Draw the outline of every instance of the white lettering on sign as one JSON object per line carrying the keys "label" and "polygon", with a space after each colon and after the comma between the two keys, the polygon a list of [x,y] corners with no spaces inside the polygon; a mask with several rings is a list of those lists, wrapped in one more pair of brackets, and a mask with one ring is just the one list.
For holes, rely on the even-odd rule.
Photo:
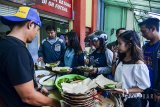
{"label": "white lettering on sign", "polygon": [[63,11],[68,12],[68,8],[67,10],[68,7],[71,8],[71,4],[67,2],[64,0],[49,0],[51,1],[47,0],[42,0],[42,4],[45,4],[49,6]]}
{"label": "white lettering on sign", "polygon": [[54,2],[49,1],[48,4],[49,6],[54,7],[55,3],[54,5]]}
{"label": "white lettering on sign", "polygon": [[70,4],[67,2],[63,0],[59,0],[59,3],[68,7],[71,8],[71,4]]}
{"label": "white lettering on sign", "polygon": [[59,0],[59,3],[62,4],[63,4],[63,0]]}
{"label": "white lettering on sign", "polygon": [[56,4],[55,7],[56,8],[63,11],[68,12],[67,8],[64,7],[58,4]]}
{"label": "white lettering on sign", "polygon": [[47,4],[47,0],[42,0],[42,4]]}

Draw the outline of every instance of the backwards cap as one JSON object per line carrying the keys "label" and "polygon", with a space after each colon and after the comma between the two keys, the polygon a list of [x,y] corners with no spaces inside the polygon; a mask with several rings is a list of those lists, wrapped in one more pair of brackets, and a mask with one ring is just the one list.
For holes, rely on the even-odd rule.
{"label": "backwards cap", "polygon": [[19,7],[19,10],[16,12],[18,13],[16,13],[12,16],[1,16],[1,20],[3,24],[4,23],[6,25],[12,25],[12,23],[17,23],[27,21],[32,21],[36,24],[41,27],[41,21],[39,16],[37,10],[30,7],[22,6],[24,7]]}

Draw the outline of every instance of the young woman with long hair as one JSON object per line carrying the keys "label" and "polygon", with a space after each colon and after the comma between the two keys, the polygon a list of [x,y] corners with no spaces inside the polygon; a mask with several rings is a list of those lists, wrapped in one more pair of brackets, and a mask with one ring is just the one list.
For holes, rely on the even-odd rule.
{"label": "young woman with long hair", "polygon": [[65,37],[66,41],[66,49],[63,60],[62,63],[63,61],[63,66],[71,67],[72,68],[80,66],[84,66],[84,54],[80,45],[77,33],[73,31],[68,32],[66,35],[66,39]]}
{"label": "young woman with long hair", "polygon": [[[113,93],[125,93],[126,96],[124,96],[126,100],[124,104],[125,107],[142,107],[140,97],[142,97],[141,94],[142,91],[151,86],[150,85],[149,72],[147,66],[144,64],[143,59],[143,55],[142,50],[140,44],[140,40],[136,32],[134,31],[127,31],[123,33],[118,37],[118,50],[119,56],[118,54],[119,59],[118,64],[115,71],[111,72],[113,73],[115,77],[115,81],[123,83],[122,84],[122,89],[118,89]],[[116,65],[115,61],[113,61],[113,68],[115,64]],[[112,58],[115,59],[117,58]]]}

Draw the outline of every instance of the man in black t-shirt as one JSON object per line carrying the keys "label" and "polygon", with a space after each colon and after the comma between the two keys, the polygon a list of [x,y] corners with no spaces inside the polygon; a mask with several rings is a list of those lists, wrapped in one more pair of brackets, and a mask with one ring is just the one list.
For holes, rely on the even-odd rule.
{"label": "man in black t-shirt", "polygon": [[45,96],[39,92],[35,90],[36,84],[35,80],[34,79],[34,71],[33,60],[29,52],[26,47],[26,43],[30,43],[33,40],[41,25],[41,22],[36,10],[32,8],[26,7],[20,7],[18,11],[15,15],[11,16],[3,16],[1,17],[1,21],[5,24],[11,26],[11,31],[7,36],[3,37],[0,38],[0,99],[2,99],[4,104],[8,107],[27,107],[46,106],[50,106],[59,107],[60,105],[58,101],[52,99]]}

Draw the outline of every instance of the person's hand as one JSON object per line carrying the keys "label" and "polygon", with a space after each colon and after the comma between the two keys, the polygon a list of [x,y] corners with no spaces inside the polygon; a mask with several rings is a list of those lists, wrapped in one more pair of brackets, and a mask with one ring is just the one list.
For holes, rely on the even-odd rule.
{"label": "person's hand", "polygon": [[98,72],[98,68],[94,68],[88,73],[92,74],[96,74]]}
{"label": "person's hand", "polygon": [[50,93],[48,91],[45,87],[41,86],[38,86],[40,87],[36,90],[38,91],[44,95],[46,96]]}
{"label": "person's hand", "polygon": [[154,95],[154,101],[156,102],[160,102],[160,96],[159,96],[155,94]]}
{"label": "person's hand", "polygon": [[118,47],[116,46],[112,46],[111,50],[113,53],[113,62],[117,60],[116,59],[118,58]]}
{"label": "person's hand", "polygon": [[121,94],[125,93],[125,90],[123,89],[113,89],[115,90],[111,90],[110,92],[116,94]]}
{"label": "person's hand", "polygon": [[85,59],[84,62],[85,65],[88,65],[89,63],[89,59]]}
{"label": "person's hand", "polygon": [[70,68],[67,73],[70,74],[72,72],[72,68]]}
{"label": "person's hand", "polygon": [[43,94],[47,96],[49,94],[48,90],[44,87],[42,87],[41,92]]}
{"label": "person's hand", "polygon": [[38,59],[38,63],[39,62],[43,61],[43,57],[39,57]]}
{"label": "person's hand", "polygon": [[112,52],[114,53],[118,52],[118,47],[116,46],[112,46],[111,49]]}

